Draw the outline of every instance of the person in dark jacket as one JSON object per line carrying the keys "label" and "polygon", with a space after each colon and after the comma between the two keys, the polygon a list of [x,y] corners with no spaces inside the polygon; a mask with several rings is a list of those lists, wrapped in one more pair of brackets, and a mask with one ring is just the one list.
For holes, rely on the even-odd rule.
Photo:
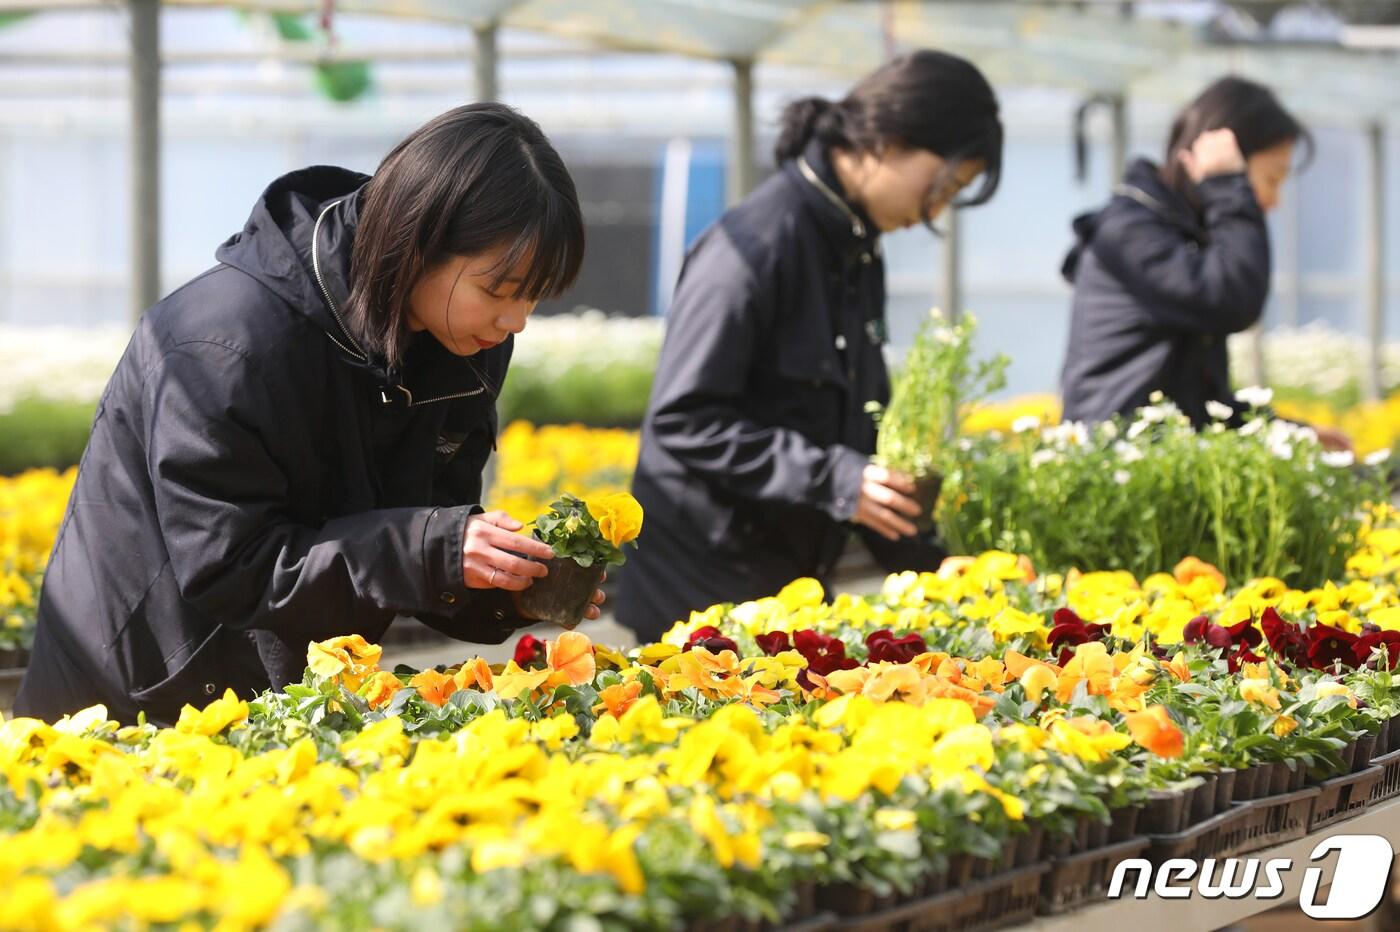
{"label": "person in dark jacket", "polygon": [[580,265],[585,237],[574,184],[558,155],[535,123],[505,106],[485,104],[456,108],[415,131],[389,154],[373,177],[331,167],[310,168],[279,178],[262,194],[244,228],[217,249],[217,265],[145,312],[100,401],[90,439],[45,577],[31,661],[16,701],[16,713],[50,719],[102,702],[117,721],[173,722],[184,703],[204,704],[230,687],[244,698],[302,675],[308,641],[352,633],[377,641],[397,614],[412,615],[463,641],[498,642],[525,623],[512,596],[543,575],[550,548],[514,533],[523,525],[504,513],[481,513],[482,471],[496,439],[495,399],[505,377],[513,343],[538,299],[568,288]]}
{"label": "person in dark jacket", "polygon": [[871,465],[877,430],[866,405],[888,400],[890,388],[885,361],[885,287],[879,233],[933,220],[964,186],[983,176],[972,205],[989,199],[998,184],[1002,139],[996,96],[976,67],[952,55],[925,50],[893,61],[865,78],[839,103],[811,97],[788,105],[775,155],[780,169],[698,238],[687,255],[669,313],[667,331],[643,429],[633,492],[648,515],[644,539],[621,576],[617,618],[643,638],[655,637],[695,609],[772,594],[796,577],[828,575],[854,525],[889,569],[936,568],[944,553],[929,539],[917,537],[912,519],[920,513],[909,478]]}
{"label": "person in dark jacket", "polygon": [[[1277,206],[1281,186],[1291,172],[1297,143],[1310,141],[1307,132],[1266,87],[1229,76],[1212,84],[1177,117],[1172,128],[1163,167],[1141,158],[1133,163],[1105,209],[1076,218],[1073,228],[1078,239],[1062,270],[1074,287],[1070,333],[1062,383],[1064,420],[1094,422],[1131,414],[1159,390],[1199,427],[1209,421],[1208,401],[1239,411],[1231,382],[1226,338],[1259,322],[1268,294],[1271,270],[1270,247],[1264,212]],[[1325,446],[1345,446],[1346,439],[1332,430],[1316,428]]]}

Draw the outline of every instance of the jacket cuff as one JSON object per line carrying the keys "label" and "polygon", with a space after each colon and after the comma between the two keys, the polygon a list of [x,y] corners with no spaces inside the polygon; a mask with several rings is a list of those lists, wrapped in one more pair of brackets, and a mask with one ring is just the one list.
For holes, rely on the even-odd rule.
{"label": "jacket cuff", "polygon": [[426,569],[429,599],[441,612],[450,614],[467,601],[469,595],[463,574],[462,555],[466,520],[470,515],[481,512],[480,505],[434,509],[425,522],[422,545],[422,564]]}
{"label": "jacket cuff", "polygon": [[825,500],[817,504],[821,509],[839,523],[850,521],[856,513],[860,498],[864,471],[869,462],[868,456],[848,447],[838,445],[829,448],[830,467]]}
{"label": "jacket cuff", "polygon": [[465,583],[462,564],[462,550],[467,518],[484,511],[480,505],[434,509],[425,525],[423,543],[423,562],[426,567],[432,600],[437,606],[432,619],[420,619],[441,632],[458,639],[478,643],[501,643],[518,629],[536,623],[519,615],[509,591],[498,589],[469,589]]}

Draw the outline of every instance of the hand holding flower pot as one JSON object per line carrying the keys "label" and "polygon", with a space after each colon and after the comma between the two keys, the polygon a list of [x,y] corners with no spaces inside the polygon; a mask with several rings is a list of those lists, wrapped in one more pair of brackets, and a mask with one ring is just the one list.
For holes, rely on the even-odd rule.
{"label": "hand holding flower pot", "polygon": [[571,629],[582,621],[609,566],[620,566],[625,562],[624,545],[634,545],[642,525],[642,508],[629,493],[615,493],[601,496],[588,503],[566,493],[551,506],[551,510],[534,522],[534,536],[554,549],[555,557],[547,562],[548,575],[537,579],[516,597],[524,615]]}
{"label": "hand holding flower pot", "polygon": [[913,482],[906,494],[917,501],[922,511],[915,522],[918,533],[930,533],[942,483],[942,473],[966,415],[981,398],[1005,385],[1005,356],[974,363],[972,356],[972,340],[976,324],[970,316],[957,323],[947,324],[936,309],[918,331],[893,384],[890,403],[883,407],[873,403],[867,408],[875,416],[879,428],[876,453],[871,462]]}

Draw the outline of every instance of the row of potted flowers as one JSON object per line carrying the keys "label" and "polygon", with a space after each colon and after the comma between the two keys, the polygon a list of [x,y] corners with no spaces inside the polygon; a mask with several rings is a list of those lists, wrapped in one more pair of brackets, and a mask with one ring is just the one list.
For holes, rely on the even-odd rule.
{"label": "row of potted flowers", "polygon": [[825,598],[815,580],[798,580],[773,598],[700,612],[656,643],[620,654],[571,631],[547,642],[524,636],[502,666],[473,658],[454,668],[379,670],[380,649],[352,636],[310,645],[304,681],[247,702],[229,694],[167,728],[109,723],[100,707],[51,725],[21,718],[0,724],[0,876],[0,926],[202,922],[230,928],[279,925],[658,928],[725,920],[779,923],[825,908],[864,909],[902,897],[935,894],[1140,831],[1177,832],[1221,805],[1347,772],[1388,747],[1399,702],[1390,679],[1400,616],[1394,584],[1360,579],[1303,592],[1261,579],[1232,590],[1214,568],[1194,560],[1141,582],[1119,574],[1038,575],[1025,559],[999,552],[948,562],[938,574],[892,576],[878,596]]}
{"label": "row of potted flowers", "polygon": [[[627,490],[637,455],[638,436],[635,431],[584,428],[578,425],[536,425],[518,420],[503,428],[498,439],[493,488],[488,499],[492,507],[523,517],[545,513],[564,489],[570,489],[586,499],[595,500]],[[0,477],[0,669],[23,667],[32,640],[41,578],[76,478],[76,470],[33,469],[12,477]]]}

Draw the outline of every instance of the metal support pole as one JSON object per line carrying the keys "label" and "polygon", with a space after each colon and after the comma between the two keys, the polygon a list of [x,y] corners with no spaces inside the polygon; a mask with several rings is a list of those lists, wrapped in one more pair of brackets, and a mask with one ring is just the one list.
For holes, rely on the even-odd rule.
{"label": "metal support pole", "polygon": [[476,45],[475,67],[476,97],[478,101],[494,101],[499,99],[497,38],[499,25],[493,20],[485,24],[473,27]]}
{"label": "metal support pole", "polygon": [[129,154],[131,252],[129,311],[133,322],[160,298],[160,115],[159,0],[129,0],[130,18],[130,87],[131,101]]}
{"label": "metal support pole", "polygon": [[1365,391],[1367,399],[1378,400],[1386,387],[1382,383],[1382,355],[1386,290],[1384,269],[1385,197],[1385,144],[1384,127],[1378,122],[1368,125],[1368,228],[1366,261],[1367,275],[1367,355],[1365,371]]}
{"label": "metal support pole", "polygon": [[1111,132],[1111,163],[1110,186],[1118,184],[1123,177],[1126,167],[1129,142],[1128,138],[1127,101],[1125,96],[1117,95],[1112,100],[1110,106]]}
{"label": "metal support pole", "polygon": [[946,320],[956,323],[962,313],[960,238],[959,210],[951,205],[946,208],[946,218],[942,243],[942,269],[943,275],[942,310]]}
{"label": "metal support pole", "polygon": [[1301,195],[1296,180],[1287,199],[1288,205],[1284,214],[1284,227],[1283,238],[1285,246],[1284,254],[1288,270],[1287,274],[1289,283],[1288,300],[1285,306],[1285,322],[1288,327],[1295,329],[1301,326],[1301,311],[1303,284],[1301,263]]}
{"label": "metal support pole", "polygon": [[1267,368],[1264,349],[1264,328],[1262,320],[1250,328],[1246,333],[1249,354],[1251,374],[1250,384],[1262,386],[1267,383]]}
{"label": "metal support pole", "polygon": [[756,170],[754,150],[753,65],[751,60],[735,59],[730,62],[734,72],[734,124],[731,138],[730,169],[727,174],[727,201],[731,206],[744,198],[755,186]]}

